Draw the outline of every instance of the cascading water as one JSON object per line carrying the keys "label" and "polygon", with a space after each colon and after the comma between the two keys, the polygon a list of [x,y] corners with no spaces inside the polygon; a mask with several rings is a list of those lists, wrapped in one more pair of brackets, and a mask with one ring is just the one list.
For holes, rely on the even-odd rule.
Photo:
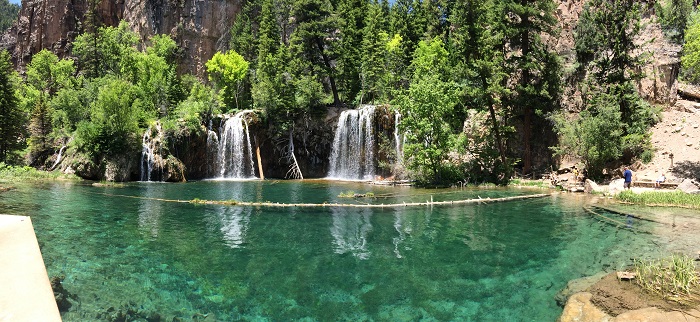
{"label": "cascading water", "polygon": [[210,119],[207,134],[207,151],[206,155],[207,177],[214,177],[218,175],[218,151],[219,141],[218,136],[216,132],[212,130],[212,123]]}
{"label": "cascading water", "polygon": [[[145,132],[142,138],[142,152],[140,162],[140,181],[152,181],[154,167],[156,166],[156,151],[159,143],[156,139],[151,137],[152,131],[153,130],[150,126]],[[160,126],[159,122],[155,125],[157,133],[161,132]]]}
{"label": "cascading water", "polygon": [[399,126],[401,119],[401,114],[397,111],[395,112],[394,133],[395,146],[396,158],[396,162],[400,164],[403,160],[403,149],[405,141],[405,135],[399,132]]}
{"label": "cascading water", "polygon": [[375,106],[366,105],[356,110],[348,110],[341,113],[335,135],[330,160],[330,164],[328,178],[346,180],[370,180],[374,178],[375,170],[375,143],[373,127],[374,123]]}
{"label": "cascading water", "polygon": [[218,153],[219,177],[231,179],[246,179],[255,177],[253,156],[248,129],[248,124],[244,117],[253,111],[247,110],[239,113],[222,121],[218,146]]}

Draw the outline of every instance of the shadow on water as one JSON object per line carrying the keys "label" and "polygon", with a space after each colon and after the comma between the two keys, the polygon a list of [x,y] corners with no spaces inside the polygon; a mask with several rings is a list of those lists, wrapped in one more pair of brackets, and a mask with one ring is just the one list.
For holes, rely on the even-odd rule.
{"label": "shadow on water", "polygon": [[673,172],[679,177],[693,178],[697,180],[700,178],[700,162],[690,161],[683,161],[675,164],[673,168]]}

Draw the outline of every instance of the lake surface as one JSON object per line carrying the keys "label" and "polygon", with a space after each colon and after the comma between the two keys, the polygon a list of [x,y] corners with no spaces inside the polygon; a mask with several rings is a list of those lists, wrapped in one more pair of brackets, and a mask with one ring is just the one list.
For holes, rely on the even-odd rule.
{"label": "lake surface", "polygon": [[[415,321],[555,321],[562,311],[553,298],[569,280],[623,268],[632,263],[632,259],[654,257],[664,250],[653,235],[645,233],[653,223],[620,220],[633,229],[598,220],[583,209],[589,201],[588,197],[560,195],[537,199],[492,204],[379,209],[357,208],[265,208],[191,204],[162,201],[155,199],[267,201],[286,203],[393,203],[490,198],[538,193],[542,190],[504,189],[462,189],[430,190],[323,181],[206,181],[181,184],[133,183],[120,187],[100,187],[62,182],[31,185],[16,185],[16,189],[0,194],[0,213],[31,216],[49,275],[65,275],[64,288],[77,296],[68,312],[62,313],[65,321],[107,320],[128,313],[133,320],[149,318],[200,320],[338,321]],[[341,199],[338,194],[350,191],[375,194],[379,199]]]}

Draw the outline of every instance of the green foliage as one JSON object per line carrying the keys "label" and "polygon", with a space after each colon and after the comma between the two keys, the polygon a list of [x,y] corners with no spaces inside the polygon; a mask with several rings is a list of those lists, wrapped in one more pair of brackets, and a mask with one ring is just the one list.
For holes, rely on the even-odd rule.
{"label": "green foliage", "polygon": [[15,21],[17,21],[20,10],[21,9],[19,5],[13,4],[6,0],[0,0],[0,33],[4,34],[6,30],[10,28]]}
{"label": "green foliage", "polygon": [[643,64],[643,56],[637,52],[639,46],[634,40],[641,30],[640,22],[641,18],[641,5],[638,1],[630,0],[590,0],[585,6],[578,24],[575,28],[575,47],[580,68],[589,68],[594,71],[598,82],[604,84],[620,84],[643,77],[635,71]]}
{"label": "green foliage", "polygon": [[656,2],[656,13],[659,21],[667,36],[675,41],[680,43],[684,40],[687,23],[691,14],[694,10],[693,5],[693,0],[667,0],[665,5],[660,2]]}
{"label": "green foliage", "polygon": [[167,132],[171,132],[177,137],[181,137],[186,134],[197,133],[203,129],[202,124],[202,120],[210,119],[213,114],[220,113],[219,109],[215,108],[217,105],[216,96],[212,89],[206,86],[193,77],[188,77],[186,81],[191,89],[190,93],[186,100],[180,102],[164,123],[164,128]]}
{"label": "green foliage", "polygon": [[624,131],[618,106],[615,97],[604,93],[600,93],[591,100],[588,108],[580,113],[578,119],[570,120],[562,114],[554,118],[556,130],[560,137],[560,146],[554,149],[558,155],[572,155],[580,157],[592,178],[600,178],[603,169],[608,162],[616,160],[622,156]]}
{"label": "green foliage", "polygon": [[625,162],[630,162],[631,158],[643,156],[648,157],[651,148],[649,128],[658,121],[660,110],[643,101],[636,89],[635,81],[644,76],[638,72],[644,64],[644,55],[640,54],[639,45],[633,41],[640,34],[641,7],[638,2],[630,0],[617,0],[613,1],[591,0],[586,5],[576,28],[575,44],[579,66],[582,70],[590,70],[592,75],[582,83],[586,111],[581,113],[580,119],[568,124],[564,118],[558,118],[557,132],[563,137],[557,153],[562,155],[568,153],[582,157],[592,177],[596,178],[602,176],[601,172],[606,163],[620,160],[625,156]]}
{"label": "green foliage", "polygon": [[12,181],[43,180],[78,180],[77,176],[64,174],[60,172],[53,172],[41,171],[29,166],[13,166],[0,161],[0,179]]}
{"label": "green foliage", "polygon": [[0,148],[0,162],[15,162],[17,158],[13,157],[15,152],[23,147],[23,142],[21,138],[23,133],[23,125],[25,122],[24,114],[20,107],[16,92],[18,84],[17,76],[10,61],[10,54],[3,49],[0,53],[0,116]]}
{"label": "green foliage", "polygon": [[681,59],[682,67],[682,74],[683,78],[692,83],[696,84],[700,84],[700,12],[696,11],[690,16],[685,34],[685,45]]}
{"label": "green foliage", "polygon": [[123,20],[118,27],[101,27],[92,32],[87,32],[80,35],[73,41],[73,54],[78,58],[80,70],[84,72],[88,77],[95,78],[104,76],[109,74],[118,75],[134,75],[136,66],[135,62],[136,46],[138,42],[138,37],[134,32],[130,30],[130,26]]}
{"label": "green foliage", "polygon": [[232,50],[225,53],[217,52],[206,64],[209,79],[214,82],[221,91],[224,103],[230,107],[234,105],[236,109],[240,109],[238,98],[242,88],[242,82],[248,73],[249,63],[239,54]]}
{"label": "green foliage", "polygon": [[85,120],[79,123],[76,132],[75,144],[79,150],[95,156],[103,154],[108,155],[116,155],[135,150],[139,147],[139,122],[145,119],[143,110],[141,108],[141,103],[138,99],[138,89],[130,83],[122,79],[116,78],[106,78],[98,81],[102,84],[97,93],[97,98],[92,102],[90,107],[91,113],[89,121]]}
{"label": "green foliage", "polygon": [[666,299],[678,302],[684,304],[690,304],[697,303],[697,298],[692,294],[697,292],[700,285],[700,281],[694,259],[686,255],[678,254],[674,254],[668,258],[654,261],[647,261],[639,260],[635,261],[635,270],[637,273],[637,283],[646,291],[653,294],[657,294]]}
{"label": "green foliage", "polygon": [[[60,119],[67,119],[70,106],[65,109],[60,103],[65,102],[65,94],[75,88],[77,81],[74,76],[75,70],[74,61],[66,59],[60,59],[54,54],[47,50],[43,50],[33,56],[31,61],[27,66],[25,87],[23,88],[25,109],[30,112],[30,121],[29,128],[31,136],[28,141],[30,148],[29,161],[31,165],[42,166],[47,156],[54,148],[54,140],[66,134],[61,127],[54,129],[54,125],[60,126],[69,121]],[[58,100],[54,101],[59,93],[63,93]]]}
{"label": "green foliage", "polygon": [[440,79],[440,75],[436,73],[430,73],[430,68],[443,69],[446,62],[446,52],[439,39],[434,39],[431,43],[421,42],[414,61],[414,78],[407,92],[400,96],[397,100],[397,104],[404,118],[401,124],[402,130],[406,133],[407,143],[404,148],[407,161],[408,168],[416,172],[424,180],[431,182],[440,182],[446,179],[446,175],[451,165],[448,161],[448,154],[454,145],[455,133],[453,118],[454,110],[458,102],[459,89],[456,83]]}
{"label": "green foliage", "polygon": [[700,195],[690,194],[680,191],[665,192],[661,191],[648,191],[637,194],[631,191],[624,191],[617,195],[616,194],[616,199],[622,201],[636,204],[665,206],[667,207],[672,206],[684,207],[696,209],[700,209]]}

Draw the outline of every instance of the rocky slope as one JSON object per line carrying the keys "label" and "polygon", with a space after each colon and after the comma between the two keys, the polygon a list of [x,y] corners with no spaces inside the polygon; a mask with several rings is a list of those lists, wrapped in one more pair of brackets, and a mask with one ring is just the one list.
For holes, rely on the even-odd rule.
{"label": "rocky slope", "polygon": [[[176,40],[182,50],[180,65],[183,70],[202,76],[204,71],[204,63],[211,58],[217,50],[224,50],[228,44],[230,27],[242,4],[241,0],[99,0],[96,12],[102,25],[115,26],[121,20],[126,20],[144,41],[155,34],[168,34]],[[89,7],[90,0],[23,0],[18,22],[2,37],[1,46],[10,50],[17,65],[21,67],[27,64],[34,53],[46,48],[63,57],[70,53],[71,41],[82,32],[84,19]]]}

